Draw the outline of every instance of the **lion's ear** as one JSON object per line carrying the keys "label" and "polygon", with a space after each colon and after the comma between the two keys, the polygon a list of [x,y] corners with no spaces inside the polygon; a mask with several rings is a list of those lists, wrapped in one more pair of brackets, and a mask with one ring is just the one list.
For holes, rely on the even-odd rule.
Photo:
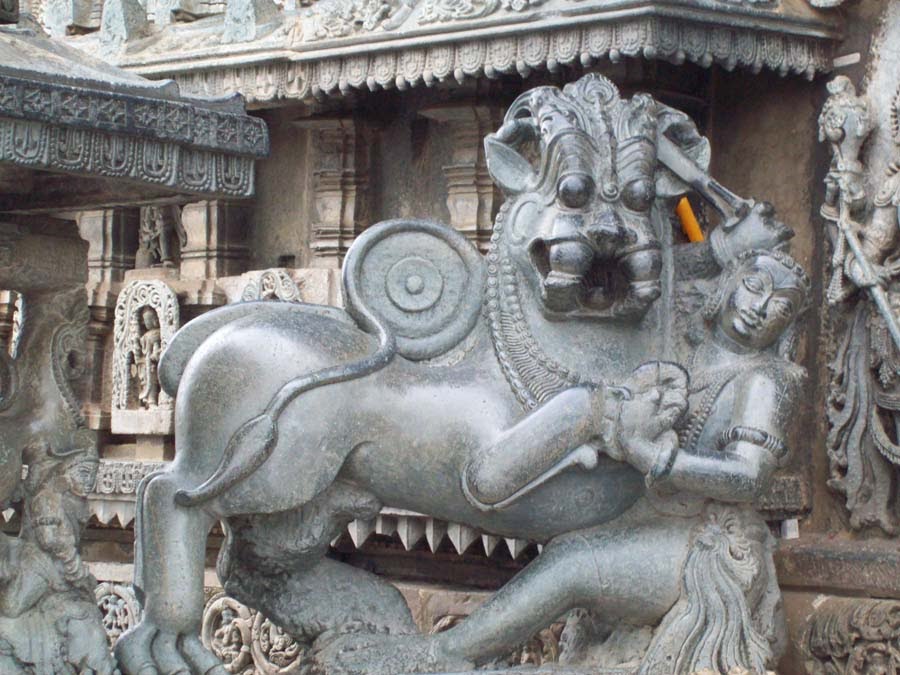
{"label": "lion's ear", "polygon": [[528,160],[507,144],[498,139],[493,134],[486,137],[484,142],[486,162],[489,173],[497,185],[505,192],[509,194],[519,194],[535,184],[536,176],[534,170]]}

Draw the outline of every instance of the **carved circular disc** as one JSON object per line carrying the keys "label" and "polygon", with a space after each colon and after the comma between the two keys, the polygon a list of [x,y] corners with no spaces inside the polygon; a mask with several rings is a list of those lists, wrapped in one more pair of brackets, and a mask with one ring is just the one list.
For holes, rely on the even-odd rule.
{"label": "carved circular disc", "polygon": [[343,271],[344,293],[347,309],[366,329],[370,329],[361,310],[365,309],[374,314],[395,334],[399,354],[414,360],[434,358],[452,349],[472,330],[479,316],[486,265],[478,250],[458,232],[439,223],[417,220],[393,220],[376,224],[358,237],[348,252]]}
{"label": "carved circular disc", "polygon": [[440,271],[432,262],[417,256],[411,256],[401,260],[393,265],[387,275],[386,288],[388,297],[399,309],[414,312],[419,312],[432,307],[441,297],[443,289],[443,279]]}

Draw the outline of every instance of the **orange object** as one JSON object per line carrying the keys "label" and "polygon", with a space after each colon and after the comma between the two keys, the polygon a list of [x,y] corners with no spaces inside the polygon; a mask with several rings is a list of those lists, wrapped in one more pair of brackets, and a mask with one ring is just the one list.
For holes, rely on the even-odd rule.
{"label": "orange object", "polygon": [[705,238],[699,223],[687,197],[682,197],[678,203],[675,210],[680,220],[683,231],[691,243],[703,242]]}

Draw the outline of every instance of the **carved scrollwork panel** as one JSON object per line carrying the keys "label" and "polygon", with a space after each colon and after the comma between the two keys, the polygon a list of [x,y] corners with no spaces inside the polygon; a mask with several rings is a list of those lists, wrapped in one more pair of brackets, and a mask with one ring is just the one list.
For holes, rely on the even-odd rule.
{"label": "carved scrollwork panel", "polygon": [[307,650],[290,636],[260,613],[247,607],[222,592],[210,598],[204,611],[201,632],[202,643],[214,652],[224,663],[227,671],[236,675],[294,675],[300,673]]}
{"label": "carved scrollwork panel", "polygon": [[103,625],[109,640],[110,646],[114,646],[120,636],[139,622],[142,614],[142,610],[131,586],[116,584],[109,582],[101,582],[95,590],[95,596],[102,615]]}
{"label": "carved scrollwork panel", "polygon": [[259,276],[250,280],[245,287],[241,296],[241,301],[270,300],[278,300],[286,302],[302,302],[301,285],[295,281],[286,270],[277,268],[263,271]]}
{"label": "carved scrollwork panel", "polygon": [[830,598],[816,609],[803,636],[801,644],[805,658],[807,672],[811,675],[868,675],[874,673],[900,673],[900,602],[889,600]]}

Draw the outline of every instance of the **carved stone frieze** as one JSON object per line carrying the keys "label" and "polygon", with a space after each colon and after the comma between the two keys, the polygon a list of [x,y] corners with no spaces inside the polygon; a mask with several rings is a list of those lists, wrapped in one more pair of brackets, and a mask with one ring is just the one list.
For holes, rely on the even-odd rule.
{"label": "carved stone frieze", "polygon": [[[853,528],[875,526],[894,535],[900,524],[900,500],[897,495],[900,464],[900,290],[897,279],[900,269],[894,259],[900,246],[898,235],[898,206],[900,202],[900,140],[891,132],[898,114],[898,98],[893,99],[891,112],[876,120],[869,98],[859,95],[847,77],[839,76],[829,84],[830,95],[820,117],[820,139],[829,143],[833,161],[825,179],[826,195],[821,211],[832,246],[830,278],[826,296],[832,308],[830,319],[835,342],[831,365],[832,380],[827,412],[830,425],[827,447],[831,470],[830,486],[844,496]],[[860,153],[867,138],[878,125],[895,139],[884,174],[871,176]]]}
{"label": "carved stone frieze", "polygon": [[110,524],[115,517],[121,527],[126,527],[134,520],[136,492],[141,479],[152,473],[163,469],[166,465],[160,462],[105,460],[101,460],[99,468],[96,483],[93,491],[89,497],[90,514],[102,524]]}
{"label": "carved stone frieze", "polygon": [[[51,44],[30,32],[13,33],[0,31],[0,49],[5,63],[0,63],[0,161],[28,168],[136,181],[172,191],[241,197],[252,195],[253,161],[268,153],[268,137],[264,121],[243,114],[239,103],[211,104],[182,98],[174,85],[162,86],[87,61],[77,50]],[[82,87],[68,84],[73,80],[82,80]]]}
{"label": "carved stone frieze", "polygon": [[[647,8],[613,7],[602,1],[546,0],[324,0],[298,12],[283,11],[255,40],[230,48],[228,66],[221,65],[222,26],[209,26],[204,30],[188,25],[170,25],[156,40],[121,54],[116,63],[141,74],[173,76],[183,91],[209,97],[239,92],[250,102],[319,98],[325,95],[342,95],[354,89],[405,89],[453,79],[494,78],[511,72],[526,76],[533,70],[557,71],[561,65],[590,65],[596,60],[634,58],[663,59],[677,64],[689,60],[706,67],[716,63],[726,67],[768,68],[783,74],[813,75],[831,68],[832,44],[839,34],[836,19],[794,4],[789,9],[790,21],[777,10],[779,4],[719,2],[713,7],[691,1],[667,7],[668,1]],[[91,38],[72,41],[90,50]],[[766,29],[760,23],[760,14],[766,14]],[[204,68],[188,67],[202,61]]]}
{"label": "carved stone frieze", "polygon": [[893,600],[880,600],[865,598],[839,598],[831,597],[816,607],[802,637],[801,647],[805,658],[806,672],[810,675],[863,675],[900,672],[900,602]]}
{"label": "carved stone frieze", "polygon": [[180,325],[178,299],[174,292],[162,281],[133,281],[123,288],[116,305],[114,331],[112,400],[112,429],[114,433],[163,434],[171,433],[173,402],[167,393],[160,388],[157,370],[160,357]]}

